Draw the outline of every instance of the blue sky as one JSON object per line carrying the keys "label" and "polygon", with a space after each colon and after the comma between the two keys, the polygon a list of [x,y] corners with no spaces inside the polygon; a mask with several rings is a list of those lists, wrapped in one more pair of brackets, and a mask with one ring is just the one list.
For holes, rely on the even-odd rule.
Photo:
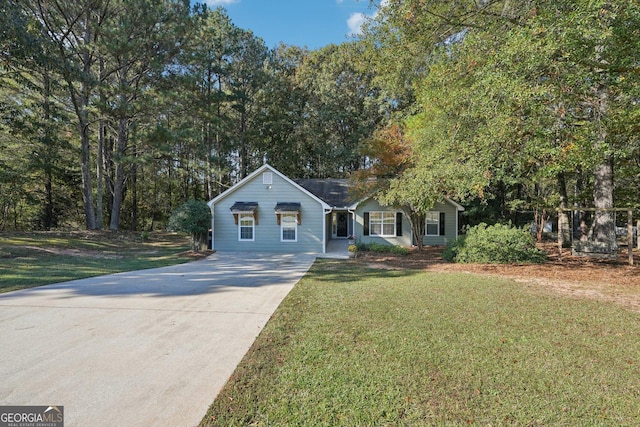
{"label": "blue sky", "polygon": [[332,43],[338,44],[348,40],[349,36],[358,33],[361,24],[366,17],[374,15],[377,9],[370,7],[370,0],[197,0],[208,4],[212,9],[220,6],[224,7],[234,24],[243,29],[252,30],[255,35],[262,38],[270,49],[277,46],[281,41],[290,45],[305,46],[311,49],[316,49]]}

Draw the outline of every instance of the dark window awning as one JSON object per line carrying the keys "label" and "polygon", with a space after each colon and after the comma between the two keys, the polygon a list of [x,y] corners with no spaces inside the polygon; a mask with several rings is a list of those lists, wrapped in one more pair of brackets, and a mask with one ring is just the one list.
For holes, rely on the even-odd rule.
{"label": "dark window awning", "polygon": [[301,204],[298,202],[278,202],[275,207],[275,212],[277,220],[277,224],[280,225],[281,223],[281,214],[296,214],[297,223],[301,225]]}
{"label": "dark window awning", "polygon": [[256,211],[258,207],[258,203],[256,202],[235,202],[233,206],[229,209],[234,213],[252,213]]}
{"label": "dark window awning", "polygon": [[301,205],[300,203],[292,202],[279,202],[276,204],[275,211],[277,213],[296,213],[300,211]]}
{"label": "dark window awning", "polygon": [[234,217],[235,224],[238,225],[238,218],[239,214],[252,214],[256,225],[258,224],[258,216],[257,212],[258,208],[258,202],[235,202],[230,209]]}

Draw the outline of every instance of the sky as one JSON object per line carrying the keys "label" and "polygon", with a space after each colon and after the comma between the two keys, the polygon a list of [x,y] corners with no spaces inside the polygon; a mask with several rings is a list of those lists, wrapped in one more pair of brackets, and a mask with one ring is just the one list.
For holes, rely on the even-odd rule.
{"label": "sky", "polygon": [[263,39],[269,48],[275,48],[281,41],[288,45],[305,46],[310,49],[316,49],[333,43],[338,44],[346,41],[360,31],[360,26],[367,16],[374,16],[376,8],[370,6],[370,0],[197,0],[208,4],[212,9],[221,6],[225,8],[233,23],[240,28],[253,31],[254,35]]}

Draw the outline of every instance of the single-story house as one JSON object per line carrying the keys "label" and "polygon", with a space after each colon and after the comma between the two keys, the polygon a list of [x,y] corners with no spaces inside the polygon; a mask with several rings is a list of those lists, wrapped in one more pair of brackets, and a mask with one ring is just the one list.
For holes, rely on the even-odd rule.
{"label": "single-story house", "polygon": [[[253,251],[295,253],[325,253],[328,242],[333,239],[346,239],[352,235],[361,243],[380,243],[410,247],[414,241],[410,224],[401,211],[392,207],[382,206],[372,198],[356,201],[352,200],[349,193],[350,187],[347,179],[291,179],[269,165],[265,164],[236,184],[209,202],[212,215],[211,228],[211,248],[220,251]],[[465,208],[446,198],[442,203],[438,203],[427,216],[425,245],[441,245],[458,236],[458,213]]]}

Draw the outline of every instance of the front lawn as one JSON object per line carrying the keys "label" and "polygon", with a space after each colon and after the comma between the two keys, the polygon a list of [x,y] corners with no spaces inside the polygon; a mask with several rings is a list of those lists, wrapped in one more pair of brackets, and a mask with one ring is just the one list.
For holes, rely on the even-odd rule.
{"label": "front lawn", "polygon": [[320,259],[283,302],[201,422],[203,426],[289,425],[306,426],[365,425],[636,425],[640,417],[640,315],[610,303],[584,299],[574,299],[537,291],[535,287],[496,277],[457,273],[438,273],[409,270],[375,270],[358,264]]}
{"label": "front lawn", "polygon": [[33,232],[29,233],[0,233],[0,293],[31,287],[94,276],[177,264],[189,261],[189,237],[183,234],[169,233],[96,232]]}

